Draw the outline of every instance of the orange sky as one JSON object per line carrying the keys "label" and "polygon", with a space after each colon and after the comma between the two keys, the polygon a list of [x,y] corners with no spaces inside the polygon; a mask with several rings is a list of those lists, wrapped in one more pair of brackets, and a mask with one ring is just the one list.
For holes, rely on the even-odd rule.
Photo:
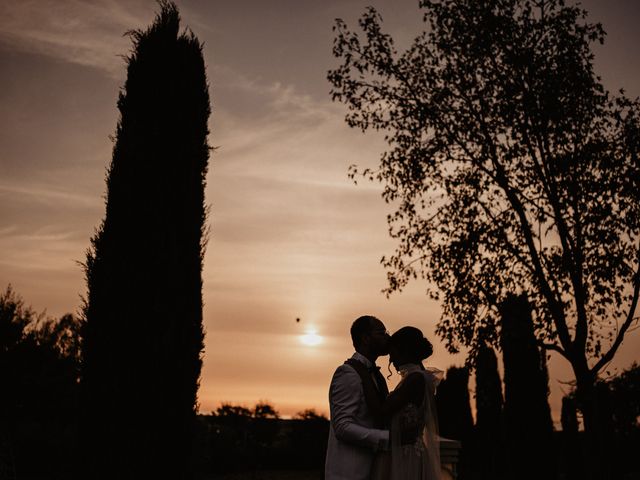
{"label": "orange sky", "polygon": [[[310,406],[327,413],[326,389],[334,368],[352,353],[348,331],[352,319],[364,313],[379,316],[391,331],[408,324],[420,327],[434,339],[435,353],[429,363],[442,368],[464,362],[464,355],[450,356],[432,335],[439,313],[438,304],[428,301],[419,282],[388,300],[380,292],[387,279],[378,259],[395,247],[388,237],[385,217],[389,209],[379,197],[380,187],[372,184],[355,185],[346,177],[349,164],[375,165],[384,146],[380,138],[350,130],[343,121],[344,107],[330,102],[326,71],[334,65],[331,52],[333,18],[340,16],[352,24],[368,3],[377,6],[398,43],[405,46],[420,25],[415,1],[297,0],[213,1],[177,1],[184,21],[203,42],[213,102],[210,143],[218,148],[211,159],[206,201],[212,205],[212,231],[204,266],[206,348],[200,395],[201,411],[211,411],[223,401],[252,405],[259,400],[268,400],[285,416]],[[7,1],[0,3],[0,102],[2,109],[0,136],[0,288],[9,283],[35,308],[56,315],[77,310],[84,287],[83,273],[77,262],[82,261],[91,235],[103,216],[104,173],[111,156],[111,140],[117,120],[116,99],[126,71],[121,55],[129,51],[130,43],[123,32],[150,24],[157,6],[152,0],[40,0],[32,2]],[[634,0],[583,3],[609,32],[606,45],[596,49],[596,66],[608,89],[623,87],[633,96],[640,94],[640,63],[636,49],[640,39],[636,24],[640,8]],[[561,392],[571,375],[565,362],[554,358],[551,363],[551,405],[558,419]],[[640,334],[631,333],[612,366],[614,372],[639,359]],[[316,347],[303,346],[299,337],[312,327],[324,338]]]}

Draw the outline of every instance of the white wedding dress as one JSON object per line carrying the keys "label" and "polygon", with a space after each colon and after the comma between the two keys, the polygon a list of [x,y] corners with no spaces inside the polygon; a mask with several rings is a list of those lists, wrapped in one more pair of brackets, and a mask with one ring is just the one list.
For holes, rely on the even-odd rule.
{"label": "white wedding dress", "polygon": [[392,415],[391,419],[390,442],[390,452],[386,455],[376,458],[372,472],[372,480],[441,480],[441,473],[438,429],[435,405],[435,390],[442,377],[443,372],[436,369],[429,369],[423,370],[422,366],[417,364],[402,365],[398,370],[402,378],[400,385],[409,374],[416,372],[423,373],[425,380],[425,393],[422,403],[418,406],[410,402]]}

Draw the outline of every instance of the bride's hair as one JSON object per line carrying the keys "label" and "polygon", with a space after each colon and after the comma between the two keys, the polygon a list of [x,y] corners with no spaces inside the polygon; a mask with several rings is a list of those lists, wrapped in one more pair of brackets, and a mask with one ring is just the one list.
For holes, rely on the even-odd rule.
{"label": "bride's hair", "polygon": [[417,362],[419,362],[431,356],[433,352],[433,348],[431,343],[418,328],[407,326],[395,332],[391,337],[391,344],[406,352],[411,358]]}

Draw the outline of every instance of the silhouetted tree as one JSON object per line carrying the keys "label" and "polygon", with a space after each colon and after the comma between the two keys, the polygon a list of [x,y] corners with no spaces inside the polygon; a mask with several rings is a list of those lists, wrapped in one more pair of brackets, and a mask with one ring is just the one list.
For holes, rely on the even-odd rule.
{"label": "silhouetted tree", "polygon": [[502,471],[501,466],[502,459],[500,454],[502,446],[502,409],[503,405],[502,384],[498,371],[497,359],[493,349],[489,346],[483,345],[478,350],[475,367],[476,381],[476,411],[475,442],[476,448],[474,459],[480,478],[492,479],[501,478]]}
{"label": "silhouetted tree", "polygon": [[255,466],[255,450],[252,429],[252,422],[253,410],[244,406],[224,403],[212,414],[212,420],[216,423],[215,433],[211,447],[214,468],[224,471],[234,470],[241,467],[248,468]]}
{"label": "silhouetted tree", "polygon": [[584,478],[583,466],[583,460],[581,457],[579,439],[579,431],[576,404],[574,396],[568,395],[563,397],[561,411],[562,439],[562,453],[566,472],[565,477],[570,480],[578,480]]}
{"label": "silhouetted tree", "polygon": [[639,472],[637,453],[640,449],[640,366],[635,363],[615,377],[600,381],[597,387],[600,397],[600,403],[601,407],[599,411],[601,415],[600,420],[603,432],[603,450],[611,461],[607,465],[610,478],[625,478],[626,474]]}
{"label": "silhouetted tree", "polygon": [[[382,198],[398,207],[389,217],[390,235],[399,242],[395,254],[381,261],[388,270],[388,293],[402,289],[410,279],[421,276],[437,288],[427,290],[432,297],[443,300],[443,314],[437,330],[453,352],[462,344],[473,349],[486,339],[497,343],[500,304],[510,292],[525,292],[533,306],[536,338],[571,363],[584,409],[585,426],[592,439],[597,437],[597,399],[594,389],[598,373],[613,359],[635,317],[640,291],[640,102],[609,94],[594,71],[591,44],[605,40],[602,26],[586,22],[586,11],[560,0],[421,0],[426,28],[403,53],[398,53],[391,36],[382,31],[380,15],[370,7],[358,22],[364,34],[350,32],[343,21],[337,20],[333,52],[343,63],[329,74],[333,98],[350,106],[346,121],[352,127],[385,131],[389,148],[382,157],[378,168],[350,172],[385,184]],[[593,448],[589,458],[598,458]]]}
{"label": "silhouetted tree", "polygon": [[[608,379],[600,379],[596,385],[599,405],[598,420],[601,436],[598,440],[598,447],[607,460],[606,464],[603,468],[605,474],[612,478],[621,478],[638,472],[637,453],[640,449],[640,393],[640,366],[635,363],[619,374]],[[576,444],[580,443],[581,435],[578,431],[578,418],[577,413],[582,411],[582,406],[574,388],[563,400],[561,417],[569,477],[577,479],[584,478],[583,470],[589,466]],[[578,441],[572,441],[575,437]]]}
{"label": "silhouetted tree", "polygon": [[576,407],[574,398],[567,396],[562,397],[561,415],[561,419],[562,431],[567,434],[574,434],[578,432],[578,423]]}
{"label": "silhouetted tree", "polygon": [[633,433],[640,434],[640,365],[634,362],[630,367],[607,382],[608,388],[610,392],[612,412],[612,425],[614,430],[617,434],[628,435]]}
{"label": "silhouetted tree", "polygon": [[327,417],[319,413],[313,409],[307,409],[297,413],[291,421],[292,429],[289,437],[290,453],[288,461],[294,467],[307,469],[311,468],[316,469],[323,469],[326,456],[327,439],[329,432],[329,421]]}
{"label": "silhouetted tree", "polygon": [[106,215],[93,240],[86,262],[87,296],[85,310],[83,389],[84,395],[84,438],[86,466],[85,478],[152,478],[183,478],[189,476],[189,460],[203,345],[201,275],[205,236],[204,188],[209,152],[207,141],[210,105],[201,44],[192,33],[181,33],[179,12],[173,3],[160,1],[161,10],[149,29],[130,32],[134,48],[128,59],[127,78],[117,103],[120,114],[111,163],[107,178]]}
{"label": "silhouetted tree", "polygon": [[249,408],[239,405],[235,405],[227,403],[222,403],[220,407],[217,408],[215,413],[217,417],[230,418],[251,418],[253,414]]}
{"label": "silhouetted tree", "polygon": [[279,414],[272,405],[266,402],[261,401],[257,403],[254,407],[253,412],[253,417],[257,419],[263,418],[266,419],[279,419]]}
{"label": "silhouetted tree", "polygon": [[70,313],[57,320],[35,312],[9,287],[0,296],[0,393],[0,476],[5,475],[10,479],[14,473],[19,478],[57,478],[68,477],[74,473],[77,426],[79,361],[79,321]]}
{"label": "silhouetted tree", "polygon": [[203,472],[216,473],[236,471],[253,472],[246,475],[258,478],[263,477],[257,472],[267,470],[318,470],[322,468],[326,454],[326,443],[329,427],[329,419],[312,409],[304,410],[296,414],[293,419],[282,419],[277,417],[277,412],[273,406],[262,401],[251,408],[244,406],[224,403],[210,415],[200,415],[199,463]]}
{"label": "silhouetted tree", "polygon": [[258,464],[263,465],[268,461],[268,457],[270,456],[274,441],[279,430],[279,425],[277,421],[279,418],[279,414],[272,405],[264,401],[260,401],[255,405],[253,410],[252,431],[255,443],[256,443]]}
{"label": "silhouetted tree", "polygon": [[314,409],[306,409],[296,413],[293,419],[308,420],[328,421],[328,418],[324,415],[319,413]]}
{"label": "silhouetted tree", "polygon": [[460,441],[462,445],[459,467],[461,478],[465,478],[468,474],[471,465],[473,445],[473,419],[471,411],[469,391],[468,387],[469,371],[466,367],[458,367],[452,366],[446,371],[446,376],[440,383],[436,392],[436,406],[438,418],[440,436]]}
{"label": "silhouetted tree", "polygon": [[548,383],[544,358],[539,351],[534,333],[530,306],[525,296],[511,295],[501,305],[502,320],[501,343],[503,354],[505,392],[504,415],[505,420],[507,476],[527,479],[554,478],[556,474],[552,438],[553,428],[548,401]]}

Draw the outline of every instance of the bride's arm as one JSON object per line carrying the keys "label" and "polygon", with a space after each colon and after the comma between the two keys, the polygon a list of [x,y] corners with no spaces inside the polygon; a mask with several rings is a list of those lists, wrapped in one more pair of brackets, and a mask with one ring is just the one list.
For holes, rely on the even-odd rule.
{"label": "bride's arm", "polygon": [[384,402],[380,406],[379,415],[389,416],[402,408],[411,402],[420,404],[424,393],[425,384],[423,375],[419,371],[408,375],[404,381],[389,394]]}
{"label": "bride's arm", "polygon": [[419,403],[423,397],[425,385],[423,375],[417,372],[409,375],[383,402],[380,400],[378,392],[371,375],[367,368],[359,362],[349,362],[354,368],[361,378],[362,382],[365,400],[370,411],[374,416],[389,416],[394,412],[399,410],[411,401]]}

